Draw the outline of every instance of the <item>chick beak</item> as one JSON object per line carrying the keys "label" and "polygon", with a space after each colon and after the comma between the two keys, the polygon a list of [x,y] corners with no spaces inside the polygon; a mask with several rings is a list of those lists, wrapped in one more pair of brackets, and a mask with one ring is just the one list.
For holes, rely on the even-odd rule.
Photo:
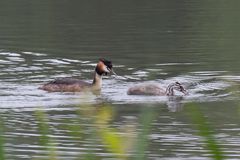
{"label": "chick beak", "polygon": [[181,85],[179,91],[183,93],[184,95],[188,95],[189,94],[187,90],[182,86]]}
{"label": "chick beak", "polygon": [[189,94],[187,90],[183,89],[181,92],[185,95],[188,95]]}

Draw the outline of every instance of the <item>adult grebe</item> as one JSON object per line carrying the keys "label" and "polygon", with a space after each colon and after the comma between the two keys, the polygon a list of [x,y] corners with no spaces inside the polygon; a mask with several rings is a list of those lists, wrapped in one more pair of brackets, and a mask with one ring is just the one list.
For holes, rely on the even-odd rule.
{"label": "adult grebe", "polygon": [[174,94],[174,90],[180,91],[181,92],[185,94],[185,95],[188,94],[186,90],[179,82],[176,82],[171,84],[165,89],[162,88],[156,84],[147,84],[137,85],[132,87],[128,89],[127,94],[130,95],[148,95],[165,96],[173,96]]}
{"label": "adult grebe", "polygon": [[97,91],[101,90],[102,82],[102,76],[105,75],[106,75],[111,72],[114,73],[112,69],[112,62],[105,59],[99,59],[99,61],[96,66],[94,74],[94,78],[92,83],[85,82],[78,79],[68,78],[59,78],[52,81],[38,88],[51,92],[79,92],[87,90]]}

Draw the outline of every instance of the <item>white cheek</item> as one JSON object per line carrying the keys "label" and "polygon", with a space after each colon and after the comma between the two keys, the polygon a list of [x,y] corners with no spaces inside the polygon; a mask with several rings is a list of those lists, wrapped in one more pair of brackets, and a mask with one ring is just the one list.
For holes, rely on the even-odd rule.
{"label": "white cheek", "polygon": [[103,68],[103,71],[109,73],[109,71],[105,65]]}

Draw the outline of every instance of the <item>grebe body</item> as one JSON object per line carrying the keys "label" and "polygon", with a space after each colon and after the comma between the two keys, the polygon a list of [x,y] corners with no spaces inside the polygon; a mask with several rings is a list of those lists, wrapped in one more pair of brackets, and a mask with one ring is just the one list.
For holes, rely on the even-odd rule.
{"label": "grebe body", "polygon": [[127,94],[130,95],[144,95],[167,96],[173,96],[175,95],[174,90],[176,90],[185,94],[186,96],[187,92],[183,86],[178,82],[174,82],[176,83],[169,84],[167,88],[165,89],[156,84],[143,84],[134,86],[128,89]]}
{"label": "grebe body", "polygon": [[102,84],[102,77],[103,75],[107,75],[108,73],[112,72],[112,62],[104,59],[100,59],[95,69],[93,82],[91,83],[86,82],[78,79],[68,78],[59,78],[52,81],[38,88],[51,92],[79,92],[83,91],[90,90],[94,91],[101,90]]}

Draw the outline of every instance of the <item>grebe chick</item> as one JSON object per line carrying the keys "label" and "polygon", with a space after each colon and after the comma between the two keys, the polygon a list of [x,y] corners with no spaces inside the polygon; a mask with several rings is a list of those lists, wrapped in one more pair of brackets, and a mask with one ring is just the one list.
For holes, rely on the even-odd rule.
{"label": "grebe chick", "polygon": [[112,62],[104,59],[99,59],[99,61],[96,66],[94,74],[94,78],[92,83],[85,82],[78,79],[68,78],[59,78],[52,81],[40,87],[40,89],[42,89],[51,92],[79,92],[87,90],[97,91],[101,90],[102,84],[102,77],[103,75],[107,75],[108,73],[113,72],[114,73],[112,69]]}
{"label": "grebe chick", "polygon": [[181,92],[185,95],[188,94],[186,90],[179,82],[177,82],[169,84],[167,88],[166,89],[162,88],[156,84],[147,84],[137,85],[132,87],[128,89],[127,94],[130,95],[148,95],[165,96],[173,96],[175,95],[174,90],[180,91]]}

